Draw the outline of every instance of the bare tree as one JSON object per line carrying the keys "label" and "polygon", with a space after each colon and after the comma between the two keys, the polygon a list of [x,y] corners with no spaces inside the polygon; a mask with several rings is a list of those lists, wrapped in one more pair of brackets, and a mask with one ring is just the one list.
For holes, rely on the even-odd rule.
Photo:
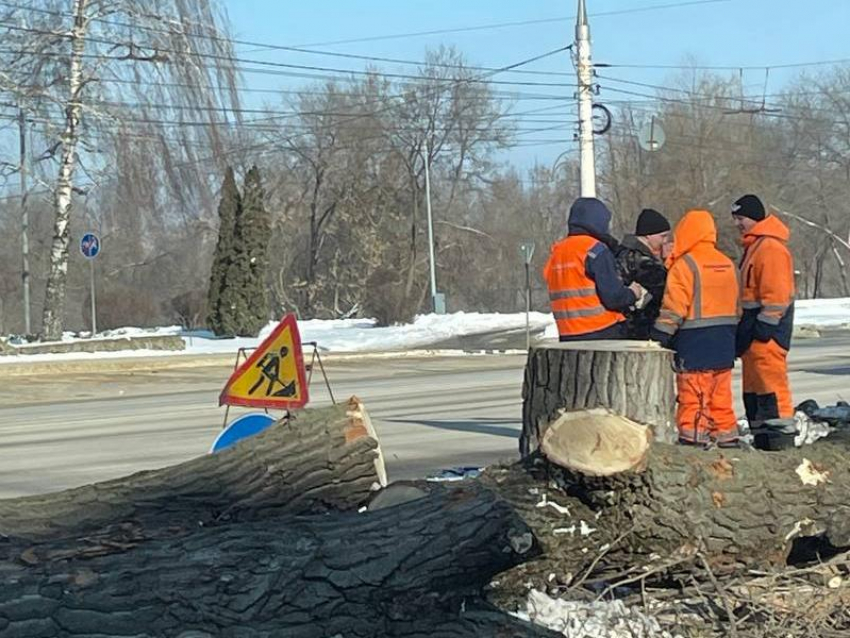
{"label": "bare tree", "polygon": [[[187,135],[182,127],[170,128],[170,121],[185,122],[196,118],[205,124],[223,123],[238,104],[235,66],[225,24],[210,1],[162,0],[147,3],[140,0],[73,0],[68,13],[66,3],[55,0],[38,0],[23,8],[16,7],[5,10],[3,36],[9,53],[3,54],[5,89],[21,102],[25,100],[47,146],[41,160],[57,167],[54,178],[46,167],[42,171],[53,192],[54,232],[44,307],[42,331],[47,338],[60,337],[64,321],[70,228],[75,195],[86,193],[101,182],[108,167],[99,154],[120,127],[125,131],[138,129],[158,142],[158,157],[171,164],[171,180],[181,181],[180,158],[174,152],[175,144],[197,138],[195,131]],[[222,150],[222,141],[216,127],[204,126],[204,135],[214,153]],[[80,171],[89,176],[88,184],[79,179]],[[187,143],[179,153],[192,154]],[[186,192],[188,184],[180,184],[178,191]]]}

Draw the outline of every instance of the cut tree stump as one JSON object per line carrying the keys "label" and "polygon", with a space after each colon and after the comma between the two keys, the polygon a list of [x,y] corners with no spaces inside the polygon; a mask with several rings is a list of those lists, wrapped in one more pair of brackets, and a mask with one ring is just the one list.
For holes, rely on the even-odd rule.
{"label": "cut tree stump", "polygon": [[571,471],[587,476],[610,476],[626,472],[640,471],[645,468],[651,444],[652,433],[650,428],[602,409],[593,409],[565,413],[549,425],[543,438],[541,450],[549,461]]}
{"label": "cut tree stump", "polygon": [[[585,429],[576,448],[559,458],[560,448],[554,447],[548,459],[535,456],[513,466],[488,468],[481,481],[509,501],[541,543],[544,558],[518,567],[499,577],[500,587],[495,599],[511,605],[523,603],[529,581],[544,592],[553,584],[568,587],[588,583],[613,587],[620,579],[633,584],[652,574],[664,577],[701,571],[706,563],[719,576],[746,576],[751,569],[767,571],[812,560],[814,548],[824,557],[850,549],[850,447],[846,438],[825,439],[805,448],[774,452],[751,450],[706,450],[698,447],[653,443],[646,454],[624,454],[617,457],[624,471],[607,475],[597,470],[610,458],[612,432],[633,443],[636,434],[618,422],[623,417],[594,415],[582,425]],[[554,440],[560,427],[569,424],[563,417],[554,423],[546,438]],[[599,440],[607,441],[594,452],[592,430],[600,431]],[[582,413],[568,415],[578,421]]]}
{"label": "cut tree stump", "polygon": [[368,501],[373,491],[386,484],[386,473],[380,447],[368,414],[359,399],[353,398],[343,405],[297,412],[287,423],[281,422],[227,450],[163,469],[143,472],[115,480],[49,494],[0,501],[0,535],[40,541],[63,537],[110,533],[127,540],[178,534],[227,521],[256,519],[277,512],[299,513],[356,509]]}
{"label": "cut tree stump", "polygon": [[154,540],[137,547],[107,545],[99,556],[72,541],[53,541],[22,551],[12,542],[0,564],[0,636],[40,636],[55,637],[130,636],[143,637],[280,636],[304,638],[405,636],[409,637],[556,636],[490,608],[482,601],[482,589],[500,572],[538,553],[532,535],[508,504],[488,490],[473,485],[453,488],[432,485],[422,498],[373,512],[302,516],[274,515],[259,521],[232,523],[178,538]]}
{"label": "cut tree stump", "polygon": [[675,441],[675,391],[672,353],[652,342],[622,341],[587,341],[565,343],[551,342],[532,348],[528,355],[523,390],[523,428],[520,440],[520,451],[523,458],[538,451],[549,424],[564,412],[602,407],[638,423],[651,427],[655,441]]}

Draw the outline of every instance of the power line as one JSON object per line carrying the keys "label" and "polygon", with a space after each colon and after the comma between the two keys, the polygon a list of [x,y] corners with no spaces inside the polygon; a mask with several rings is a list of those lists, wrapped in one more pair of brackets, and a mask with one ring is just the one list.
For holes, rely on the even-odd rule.
{"label": "power line", "polygon": [[[554,50],[499,68],[477,77],[455,78],[436,79],[429,78],[433,81],[436,81],[438,85],[432,87],[426,86],[424,90],[430,90],[435,91],[445,89],[443,85],[454,86],[458,86],[465,83],[485,81],[487,77],[491,77],[496,74],[528,64],[548,56],[570,49],[571,45]],[[382,112],[386,112],[394,107],[388,104],[384,109],[374,112],[359,114],[350,119],[355,120],[365,117],[370,117]],[[428,78],[424,78],[420,76],[411,76],[415,79],[421,81]],[[405,100],[406,96],[397,96]],[[182,125],[188,125],[184,121]]]}
{"label": "power line", "polygon": [[[244,73],[297,77],[328,80],[332,78],[314,73],[327,73],[372,77],[376,76],[394,79],[430,80],[441,81],[443,78],[428,78],[427,76],[353,69],[297,64],[251,59],[219,54],[194,52],[188,54],[184,51],[153,46],[145,46],[159,53],[179,55],[194,58],[213,60],[226,63],[226,68]],[[577,88],[576,83],[522,81],[516,80],[493,80],[472,77],[456,79],[472,83],[481,83],[504,86],[556,87]],[[509,71],[519,66],[534,62],[569,49],[569,46],[564,46],[513,65],[497,68],[488,69],[486,77]],[[0,27],[15,31],[68,39],[74,38],[73,34],[58,34],[48,30],[23,27],[7,23],[0,23]],[[56,57],[67,57],[67,53],[62,52],[8,49],[2,49],[0,53],[26,54]],[[86,36],[85,41],[110,46],[127,46],[126,42],[111,40],[94,36]],[[96,54],[82,54],[82,58],[104,60],[121,58]],[[256,65],[262,68],[253,68],[246,65]],[[313,76],[304,73],[308,71],[314,72]]]}
{"label": "power line", "polygon": [[[403,33],[330,41],[316,42],[297,45],[299,47],[312,47],[369,42],[416,37],[478,31],[561,22],[574,22],[575,15],[529,20],[498,23],[425,31]],[[733,1],[731,0],[693,0],[689,1],[670,3],[620,10],[592,13],[589,17],[602,17],[631,14],[644,12],[699,5],[714,4]]]}
{"label": "power line", "polygon": [[[699,97],[729,101],[730,106],[723,106],[712,104],[697,104],[695,100],[679,99],[666,96],[654,95],[607,86],[602,89],[622,94],[651,98],[659,102],[669,103],[720,111],[728,115],[734,115],[734,104],[741,104],[741,98],[732,96],[724,96],[720,95],[710,96],[694,94],[695,97]],[[848,122],[826,120],[821,118],[813,118],[800,115],[791,115],[760,110],[755,110],[750,114],[779,119],[794,121],[808,121],[818,123],[841,125],[846,125]],[[663,90],[670,87],[662,87]],[[675,91],[680,91],[676,89],[669,89]]]}
{"label": "power line", "polygon": [[[575,21],[575,15],[531,20],[497,23],[419,32],[395,34],[319,43],[314,43],[291,46],[273,44],[212,35],[183,33],[179,34],[188,37],[231,42],[235,44],[270,50],[280,50],[313,54],[355,58],[406,64],[424,64],[416,61],[403,60],[346,54],[336,52],[309,50],[304,47],[332,45],[433,35],[485,30],[559,22]],[[701,5],[724,3],[733,0],[687,0],[678,2],[644,6],[628,9],[591,13],[589,17],[606,17]],[[101,18],[94,18],[94,21],[110,25],[170,34],[175,32],[165,29],[158,29],[152,26],[118,22]],[[0,2],[0,5],[54,16],[73,17],[71,13],[38,8],[9,2]],[[195,25],[213,31],[219,31],[214,25],[202,24]],[[478,70],[488,70],[485,66]],[[536,72],[549,74],[553,72]],[[534,71],[523,71],[528,74]]]}
{"label": "power line", "polygon": [[[491,67],[404,59],[378,56],[362,55],[273,44],[222,36],[190,33],[158,28],[148,25],[142,25],[98,18],[94,18],[93,21],[113,26],[128,28],[167,35],[176,35],[196,39],[205,39],[247,46],[257,47],[264,50],[274,50],[320,56],[325,56],[366,61],[419,66],[429,65],[441,68],[464,69],[479,71],[493,71],[497,68]],[[35,8],[9,2],[0,1],[0,6],[32,11],[59,17],[74,17],[71,13]],[[506,72],[535,75],[573,77],[573,73],[549,71],[519,70],[510,69]],[[213,25],[202,25],[212,30],[217,30]]]}
{"label": "power line", "polygon": [[844,64],[850,63],[850,57],[841,59],[825,60],[806,62],[801,62],[781,64],[759,65],[698,65],[642,64],[594,63],[596,68],[623,68],[669,70],[707,70],[722,71],[773,70]]}

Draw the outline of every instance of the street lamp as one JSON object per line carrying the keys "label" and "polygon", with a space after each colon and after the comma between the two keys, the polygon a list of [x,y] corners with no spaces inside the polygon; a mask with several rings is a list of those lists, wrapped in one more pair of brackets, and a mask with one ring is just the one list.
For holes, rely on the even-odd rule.
{"label": "street lamp", "polygon": [[425,153],[423,158],[425,173],[426,204],[429,242],[430,272],[430,287],[432,302],[432,309],[435,314],[445,314],[446,310],[445,305],[445,294],[437,292],[436,282],[435,261],[435,248],[430,189],[430,155],[427,137],[424,141],[424,147]]}

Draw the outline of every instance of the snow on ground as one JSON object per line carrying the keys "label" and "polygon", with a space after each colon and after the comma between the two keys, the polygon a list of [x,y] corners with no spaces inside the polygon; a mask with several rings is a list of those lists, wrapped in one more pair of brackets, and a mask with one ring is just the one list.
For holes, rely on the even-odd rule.
{"label": "snow on ground", "polygon": [[827,328],[850,327],[850,298],[801,300],[795,302],[795,326],[811,326],[817,328]]}
{"label": "snow on ground", "polygon": [[[317,342],[322,351],[337,353],[363,353],[402,352],[427,348],[454,338],[492,332],[523,330],[525,326],[525,314],[473,313],[460,312],[447,315],[420,315],[411,324],[377,327],[372,319],[312,320],[298,322],[302,342]],[[22,355],[15,357],[0,357],[0,364],[12,362],[129,357],[191,355],[234,353],[241,347],[256,347],[271,331],[277,323],[270,323],[257,338],[218,339],[208,331],[185,331],[179,326],[152,328],[127,327],[100,333],[94,339],[125,337],[180,335],[186,343],[186,350],[178,353],[165,351],[143,350],[113,352]],[[850,298],[837,299],[803,300],[796,303],[795,325],[819,328],[850,327]],[[531,331],[543,331],[544,338],[557,338],[557,329],[551,314],[534,312],[530,316]],[[62,341],[70,341],[89,336],[66,333]]]}
{"label": "snow on ground", "polygon": [[[345,353],[363,353],[402,352],[426,348],[454,338],[492,332],[525,330],[525,314],[473,313],[458,312],[448,315],[422,315],[417,317],[412,324],[378,327],[372,319],[310,320],[298,322],[302,342],[317,342],[322,352]],[[186,349],[179,352],[146,350],[88,353],[37,354],[0,357],[0,364],[13,362],[154,356],[194,355],[234,353],[240,348],[255,348],[278,324],[274,322],[267,325],[256,338],[217,338],[208,331],[184,331],[178,326],[163,327],[148,329],[129,327],[99,333],[94,339],[102,339],[122,337],[180,335],[186,343]],[[541,331],[554,324],[549,313],[530,313],[530,326],[533,331]],[[62,341],[69,341],[75,338],[66,333]]]}
{"label": "snow on ground", "polygon": [[517,617],[558,632],[569,638],[584,638],[588,637],[601,638],[680,638],[662,629],[658,621],[636,609],[627,607],[622,601],[617,600],[609,602],[602,601],[589,603],[551,598],[546,594],[536,590],[530,590],[526,611],[515,613]]}

